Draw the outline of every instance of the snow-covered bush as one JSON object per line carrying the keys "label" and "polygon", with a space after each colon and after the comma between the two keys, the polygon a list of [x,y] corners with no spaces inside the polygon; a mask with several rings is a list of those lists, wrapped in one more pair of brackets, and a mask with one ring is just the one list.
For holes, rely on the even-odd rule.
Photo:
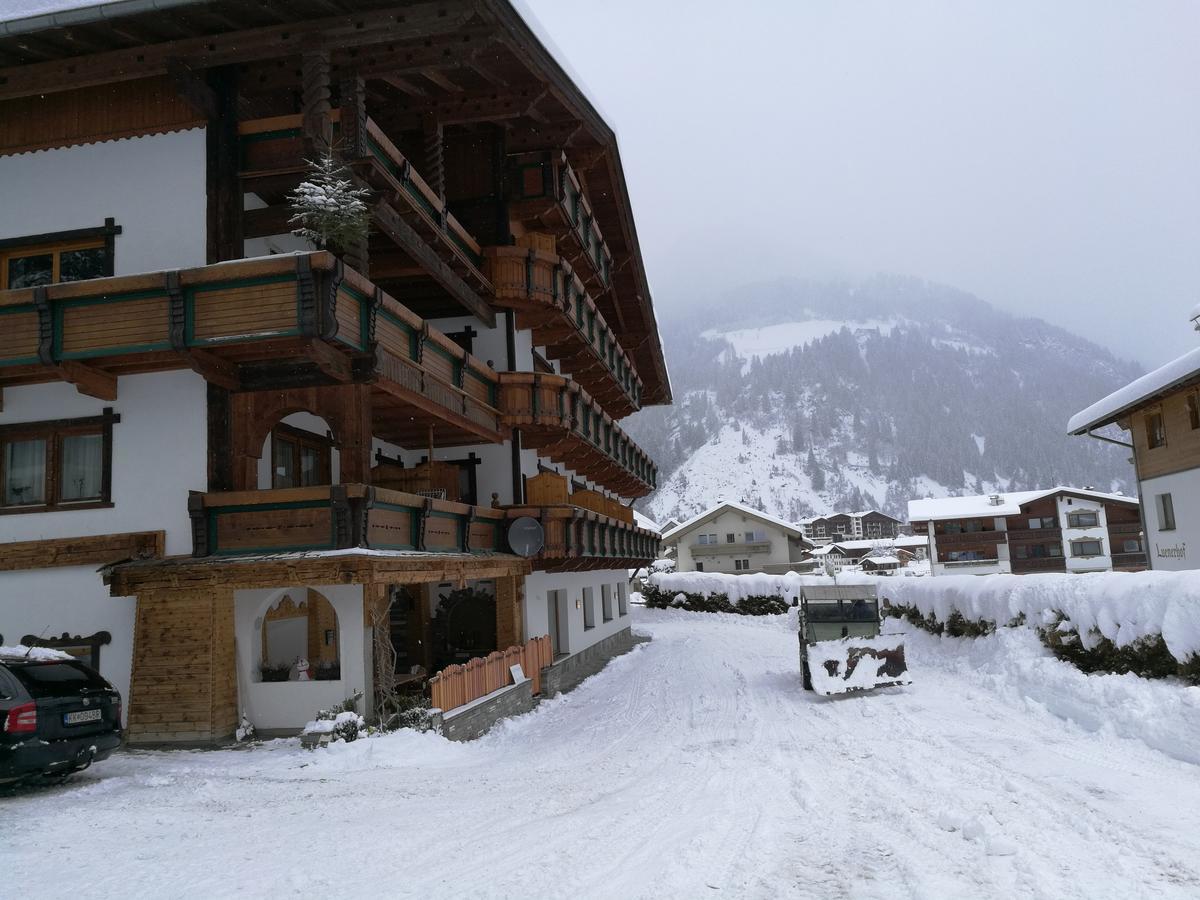
{"label": "snow-covered bush", "polygon": [[1006,625],[1034,627],[1051,651],[1085,671],[1132,672],[1150,677],[1178,674],[1200,684],[1200,572],[1150,572],[1116,573],[957,576],[891,581],[881,587],[881,596],[891,608],[889,612],[935,633],[956,636],[976,636]]}
{"label": "snow-covered bush", "polygon": [[797,601],[804,578],[792,572],[786,575],[705,573],[689,572],[681,573],[655,572],[650,575],[643,593],[646,606],[653,608],[675,607],[691,611],[736,613],[746,615],[783,614]]}
{"label": "snow-covered bush", "polygon": [[301,735],[303,745],[311,748],[317,746],[339,741],[352,742],[366,732],[366,721],[357,711],[357,706],[363,695],[360,690],[353,695],[340,703],[326,709],[319,710],[314,720],[307,723]]}

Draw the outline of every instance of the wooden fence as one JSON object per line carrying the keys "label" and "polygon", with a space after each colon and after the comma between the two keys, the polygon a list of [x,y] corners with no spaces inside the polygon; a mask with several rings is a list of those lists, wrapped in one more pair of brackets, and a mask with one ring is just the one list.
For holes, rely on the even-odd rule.
{"label": "wooden fence", "polygon": [[510,669],[519,663],[527,678],[531,680],[533,693],[540,694],[540,673],[542,668],[550,665],[553,659],[550,636],[533,637],[522,646],[514,646],[502,651],[498,650],[483,658],[473,658],[461,665],[448,666],[430,678],[431,706],[447,712],[514,683]]}

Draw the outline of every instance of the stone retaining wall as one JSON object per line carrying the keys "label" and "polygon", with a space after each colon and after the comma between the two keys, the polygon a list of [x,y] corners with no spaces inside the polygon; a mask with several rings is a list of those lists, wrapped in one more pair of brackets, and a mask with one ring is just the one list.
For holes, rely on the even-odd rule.
{"label": "stone retaining wall", "polygon": [[542,697],[549,697],[572,690],[585,679],[601,671],[612,658],[628,652],[639,641],[633,637],[631,629],[627,627],[589,647],[543,669],[541,675]]}

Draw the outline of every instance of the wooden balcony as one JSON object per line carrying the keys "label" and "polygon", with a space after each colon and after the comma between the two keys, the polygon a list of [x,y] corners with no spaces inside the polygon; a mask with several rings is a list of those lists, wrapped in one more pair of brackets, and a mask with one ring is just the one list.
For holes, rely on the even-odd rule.
{"label": "wooden balcony", "polygon": [[1114,570],[1137,571],[1143,570],[1149,568],[1147,555],[1143,552],[1136,552],[1132,553],[1114,553],[1112,557],[1112,565]]}
{"label": "wooden balcony", "polygon": [[286,489],[195,494],[188,500],[193,532],[193,557],[272,554],[302,551],[326,551],[356,548],[447,553],[484,553],[505,552],[505,511],[426,498],[422,496],[359,484]]}
{"label": "wooden balcony", "polygon": [[569,260],[587,287],[599,293],[609,290],[612,284],[612,255],[604,239],[578,177],[560,150],[509,155],[508,161],[509,216],[532,231],[547,231],[555,236],[559,254]]}
{"label": "wooden balcony", "polygon": [[1011,529],[1007,531],[1009,543],[1029,543],[1062,542],[1062,530],[1058,528],[1041,528],[1039,529]]}
{"label": "wooden balcony", "polygon": [[1142,534],[1142,527],[1140,523],[1113,523],[1109,522],[1107,527],[1110,534],[1117,535],[1132,535],[1136,536]]}
{"label": "wooden balcony", "polygon": [[[362,181],[373,190],[373,229],[377,237],[371,257],[371,276],[377,281],[431,279],[471,311],[486,319],[492,315],[479,298],[491,295],[491,286],[481,268],[482,251],[477,241],[449,210],[445,201],[371,118],[367,118],[362,133],[352,140],[342,132],[340,110],[332,110],[336,148]],[[248,238],[290,232],[290,213],[285,194],[308,173],[301,116],[297,114],[239,122],[241,153],[241,178],[244,190],[255,193],[272,205],[245,213],[245,233]]]}
{"label": "wooden balcony", "polygon": [[534,569],[550,571],[578,571],[598,569],[632,569],[647,565],[656,558],[660,539],[658,534],[596,512],[573,506],[513,506],[504,508],[507,516],[512,519],[528,516],[541,522],[544,533],[544,545],[542,551],[531,559]]}
{"label": "wooden balcony", "polygon": [[1022,574],[1034,572],[1066,572],[1066,562],[1063,556],[1056,557],[1032,557],[1023,559],[1013,558],[1011,562],[1011,569],[1014,574]]}
{"label": "wooden balcony", "polygon": [[753,553],[770,553],[772,545],[770,541],[742,542],[709,544],[691,543],[690,548],[693,556],[700,555],[714,556],[719,555],[743,555]]}
{"label": "wooden balcony", "polygon": [[524,445],[625,497],[639,497],[650,493],[657,485],[657,467],[578,383],[563,376],[539,373],[499,373],[501,422],[507,427],[520,429]]}
{"label": "wooden balcony", "polygon": [[641,406],[642,383],[631,360],[569,263],[554,254],[540,250],[511,246],[486,248],[484,264],[495,291],[496,304],[517,310],[519,328],[532,330],[535,346],[545,346],[551,358],[558,360],[565,371],[587,388],[612,416],[620,418],[637,410]]}
{"label": "wooden balcony", "polygon": [[435,428],[438,446],[500,441],[504,438],[496,405],[498,386],[496,373],[327,252],[268,256],[191,269],[112,277],[0,292],[0,386],[64,380],[93,396],[115,401],[118,375],[191,367],[212,383],[236,391],[358,382],[371,383],[373,434],[403,446],[426,446],[430,425]]}
{"label": "wooden balcony", "polygon": [[975,544],[999,544],[1007,541],[1008,531],[981,531],[946,533],[935,533],[935,540],[939,549]]}

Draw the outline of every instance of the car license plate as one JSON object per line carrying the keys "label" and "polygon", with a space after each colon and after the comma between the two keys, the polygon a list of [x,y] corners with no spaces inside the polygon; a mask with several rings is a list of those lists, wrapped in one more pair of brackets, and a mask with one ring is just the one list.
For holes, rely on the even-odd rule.
{"label": "car license plate", "polygon": [[64,714],[64,725],[76,725],[91,722],[100,721],[102,717],[102,709],[81,710]]}

